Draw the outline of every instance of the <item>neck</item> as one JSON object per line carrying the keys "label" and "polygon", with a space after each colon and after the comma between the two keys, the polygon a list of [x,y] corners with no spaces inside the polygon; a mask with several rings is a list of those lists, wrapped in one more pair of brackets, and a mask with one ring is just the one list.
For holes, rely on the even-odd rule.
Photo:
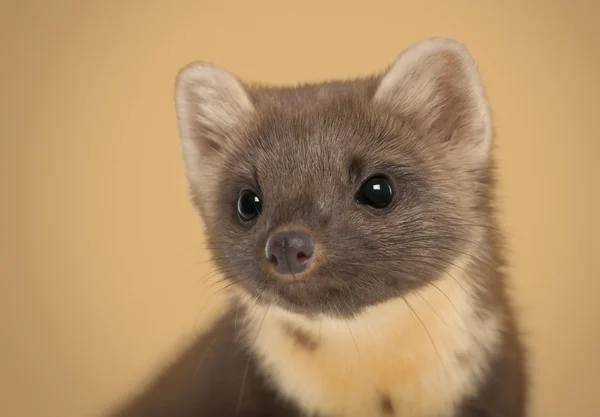
{"label": "neck", "polygon": [[[492,310],[481,310],[477,280],[467,274],[472,270],[472,258],[466,256],[430,284],[405,295],[370,307],[350,319],[321,316],[310,318],[284,310],[274,305],[247,304],[245,340],[265,370],[287,396],[294,399],[308,412],[347,415],[347,409],[356,410],[356,415],[371,415],[370,407],[377,401],[370,397],[386,394],[401,412],[416,416],[434,415],[438,411],[449,410],[457,399],[473,393],[484,375],[490,357],[500,342],[501,316]],[[419,395],[407,395],[417,390]]]}

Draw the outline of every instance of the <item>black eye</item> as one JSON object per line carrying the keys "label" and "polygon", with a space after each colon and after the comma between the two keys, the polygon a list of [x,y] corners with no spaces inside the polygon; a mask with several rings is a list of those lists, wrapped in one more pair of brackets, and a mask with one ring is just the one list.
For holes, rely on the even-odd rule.
{"label": "black eye", "polygon": [[243,221],[249,221],[253,219],[259,215],[261,211],[261,203],[260,199],[256,193],[250,190],[243,190],[240,194],[238,199],[237,206],[238,214]]}
{"label": "black eye", "polygon": [[369,206],[376,209],[383,209],[391,204],[393,197],[393,191],[389,180],[383,176],[378,175],[368,178],[363,184],[356,195],[356,199],[358,203]]}

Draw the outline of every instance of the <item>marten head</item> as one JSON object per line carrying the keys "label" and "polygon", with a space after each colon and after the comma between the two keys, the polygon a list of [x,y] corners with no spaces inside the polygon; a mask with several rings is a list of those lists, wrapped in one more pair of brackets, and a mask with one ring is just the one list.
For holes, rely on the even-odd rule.
{"label": "marten head", "polygon": [[386,72],[371,77],[287,87],[253,86],[213,64],[191,63],[178,74],[176,90],[177,113],[191,195],[204,223],[214,260],[226,278],[255,297],[257,302],[272,303],[303,314],[351,315],[369,306],[431,284],[465,254],[473,253],[484,243],[482,235],[486,221],[492,133],[489,110],[476,64],[464,45],[449,39],[436,38],[420,42],[403,52]]}

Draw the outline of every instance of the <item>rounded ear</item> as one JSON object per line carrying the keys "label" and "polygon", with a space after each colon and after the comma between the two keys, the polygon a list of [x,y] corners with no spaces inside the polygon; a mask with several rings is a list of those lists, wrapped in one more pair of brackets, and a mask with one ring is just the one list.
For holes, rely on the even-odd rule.
{"label": "rounded ear", "polygon": [[468,158],[477,163],[486,161],[491,147],[492,133],[490,112],[476,62],[465,46],[456,40],[445,38],[432,38],[417,43],[403,52],[383,76],[373,98],[374,102],[390,107],[397,113],[414,121],[427,138],[435,140],[466,152]]}
{"label": "rounded ear", "polygon": [[213,159],[218,157],[222,150],[231,147],[234,136],[233,132],[254,112],[254,108],[248,95],[241,82],[233,75],[216,65],[202,62],[193,62],[181,69],[177,75],[175,92],[176,112],[188,179],[193,183],[201,182],[201,173],[204,167]]}

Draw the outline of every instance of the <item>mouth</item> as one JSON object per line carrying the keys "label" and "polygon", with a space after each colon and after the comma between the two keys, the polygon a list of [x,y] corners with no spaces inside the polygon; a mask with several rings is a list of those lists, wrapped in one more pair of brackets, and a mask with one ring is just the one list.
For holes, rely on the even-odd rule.
{"label": "mouth", "polygon": [[346,277],[337,278],[335,275],[303,274],[296,276],[283,277],[273,274],[260,274],[253,279],[240,283],[257,303],[267,306],[272,305],[297,314],[312,317],[320,315],[343,318],[353,317],[368,307],[399,295],[399,289],[391,286],[379,285],[366,286],[356,281]]}
{"label": "mouth", "polygon": [[342,314],[340,311],[340,306],[348,304],[343,301],[345,298],[343,289],[330,283],[326,285],[318,282],[313,279],[297,279],[286,281],[274,280],[263,290],[264,296],[262,302],[273,304],[292,312],[309,316],[313,316],[319,314],[324,314],[336,316]]}

